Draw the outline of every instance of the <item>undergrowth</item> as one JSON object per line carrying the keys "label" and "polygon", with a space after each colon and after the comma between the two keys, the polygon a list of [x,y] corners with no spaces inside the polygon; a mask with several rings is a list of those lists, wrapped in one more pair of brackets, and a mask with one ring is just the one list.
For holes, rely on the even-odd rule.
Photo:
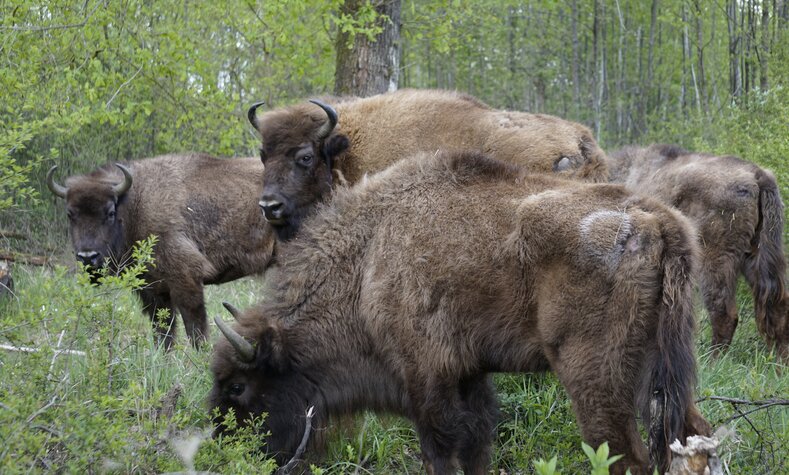
{"label": "undergrowth", "polygon": [[[271,473],[276,466],[259,451],[260,439],[249,429],[231,437],[211,438],[212,423],[204,402],[210,388],[210,346],[195,351],[180,332],[173,351],[166,353],[154,345],[149,322],[132,291],[143,283],[137,278],[143,265],[150,265],[150,246],[140,249],[136,263],[120,276],[105,276],[102,286],[91,284],[87,274],[58,266],[53,269],[15,266],[16,293],[0,303],[0,343],[20,348],[35,348],[35,352],[0,350],[0,473],[87,472],[116,473],[159,473],[191,470],[224,473]],[[700,309],[698,398],[700,409],[723,437],[720,453],[727,474],[753,474],[784,473],[789,467],[789,408],[780,405],[741,416],[732,403],[708,398],[715,395],[754,401],[789,397],[789,380],[757,334],[748,293],[743,285],[738,296],[742,320],[730,351],[718,360],[711,358],[709,325]],[[606,473],[607,469],[598,466],[617,454],[585,453],[568,396],[553,374],[495,376],[501,410],[492,465],[497,473]],[[421,473],[418,441],[411,424],[399,417],[368,413],[333,423],[325,455],[310,460],[315,474],[364,473]],[[206,298],[209,316],[225,313],[220,304],[224,300],[243,308],[259,300],[260,278],[248,278],[229,284],[208,287]]]}

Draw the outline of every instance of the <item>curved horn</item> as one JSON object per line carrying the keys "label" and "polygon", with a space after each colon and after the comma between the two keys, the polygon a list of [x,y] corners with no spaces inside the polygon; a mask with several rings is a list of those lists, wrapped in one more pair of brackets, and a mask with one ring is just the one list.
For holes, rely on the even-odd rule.
{"label": "curved horn", "polygon": [[317,139],[322,140],[326,138],[332,132],[336,125],[338,121],[338,116],[336,111],[330,106],[318,100],[312,99],[308,101],[317,105],[323,109],[326,113],[328,117],[328,122],[324,123],[318,131],[317,134]]}
{"label": "curved horn", "polygon": [[247,112],[249,122],[258,130],[258,125],[256,113],[257,108],[265,104],[264,100],[251,105]]}
{"label": "curved horn", "polygon": [[222,305],[229,311],[236,321],[239,321],[240,312],[236,307],[231,304],[227,302],[223,302]]}
{"label": "curved horn", "polygon": [[53,165],[47,173],[46,179],[47,185],[49,189],[54,195],[65,199],[67,191],[67,188],[55,182],[54,177],[54,171],[58,168],[57,165]]}
{"label": "curved horn", "polygon": [[255,351],[253,345],[250,343],[223,321],[220,317],[216,316],[215,315],[214,320],[219,329],[228,340],[243,361],[247,363],[254,361],[255,355]]}
{"label": "curved horn", "polygon": [[115,165],[123,172],[124,178],[124,182],[113,187],[112,192],[117,196],[121,196],[127,192],[132,185],[133,180],[131,173],[129,169],[123,165],[116,163]]}

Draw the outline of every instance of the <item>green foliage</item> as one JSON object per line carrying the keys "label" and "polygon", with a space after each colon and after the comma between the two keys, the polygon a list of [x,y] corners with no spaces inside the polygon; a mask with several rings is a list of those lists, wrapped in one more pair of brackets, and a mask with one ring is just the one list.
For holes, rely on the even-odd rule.
{"label": "green foliage", "polygon": [[558,457],[554,456],[547,462],[542,458],[535,461],[533,463],[535,470],[538,475],[560,475],[560,472],[556,469],[557,465],[557,458]]}
{"label": "green foliage", "polygon": [[622,455],[615,455],[609,458],[609,448],[607,443],[601,444],[596,451],[585,443],[582,443],[582,448],[592,465],[592,475],[608,475],[610,466],[615,462],[623,457]]}
{"label": "green foliage", "polygon": [[157,472],[190,469],[269,473],[275,466],[259,452],[258,425],[239,430],[233,437],[212,439],[203,400],[211,381],[207,369],[209,352],[195,352],[190,346],[178,346],[173,353],[165,353],[154,345],[150,327],[131,291],[144,285],[139,276],[152,264],[151,255],[156,241],[152,238],[138,244],[132,262],[119,275],[103,274],[97,286],[84,271],[73,275],[65,268],[19,272],[16,299],[2,304],[0,311],[0,338],[16,347],[34,347],[38,352],[4,351],[0,356],[0,440],[0,472]]}
{"label": "green foliage", "polygon": [[343,11],[336,15],[334,20],[340,32],[349,34],[346,46],[350,50],[353,46],[355,36],[362,35],[366,37],[368,41],[375,41],[375,39],[383,30],[381,23],[381,16],[370,1],[365,1],[351,14]]}

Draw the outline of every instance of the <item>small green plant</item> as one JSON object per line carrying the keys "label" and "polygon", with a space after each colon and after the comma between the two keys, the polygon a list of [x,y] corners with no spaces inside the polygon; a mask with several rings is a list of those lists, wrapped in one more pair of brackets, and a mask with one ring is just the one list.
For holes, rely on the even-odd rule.
{"label": "small green plant", "polygon": [[560,475],[560,472],[556,469],[557,465],[557,457],[553,456],[548,462],[541,458],[533,462],[534,468],[538,475]]}
{"label": "small green plant", "polygon": [[592,465],[592,475],[608,475],[610,466],[624,456],[620,455],[616,455],[609,457],[609,448],[607,442],[600,445],[596,451],[585,443],[582,443],[582,448]]}

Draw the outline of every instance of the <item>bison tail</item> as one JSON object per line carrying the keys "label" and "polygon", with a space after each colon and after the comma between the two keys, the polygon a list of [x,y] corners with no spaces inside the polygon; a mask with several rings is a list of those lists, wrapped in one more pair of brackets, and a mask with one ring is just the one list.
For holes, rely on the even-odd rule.
{"label": "bison tail", "polygon": [[786,264],[783,249],[784,210],[775,178],[768,172],[760,170],[756,173],[759,186],[759,220],[752,244],[752,250],[746,257],[743,270],[752,288],[757,325],[769,344],[777,344],[779,351],[788,351],[785,347],[789,342],[789,323],[785,282]]}
{"label": "bison tail", "polygon": [[664,250],[661,263],[663,278],[660,299],[658,303],[657,337],[648,357],[638,398],[643,420],[648,427],[650,462],[663,473],[667,472],[671,457],[669,446],[676,438],[684,444],[686,435],[709,435],[710,427],[697,411],[693,401],[694,388],[696,383],[695,332],[695,320],[693,306],[694,272],[696,249],[695,239],[689,225],[675,214],[671,225],[663,229]]}

